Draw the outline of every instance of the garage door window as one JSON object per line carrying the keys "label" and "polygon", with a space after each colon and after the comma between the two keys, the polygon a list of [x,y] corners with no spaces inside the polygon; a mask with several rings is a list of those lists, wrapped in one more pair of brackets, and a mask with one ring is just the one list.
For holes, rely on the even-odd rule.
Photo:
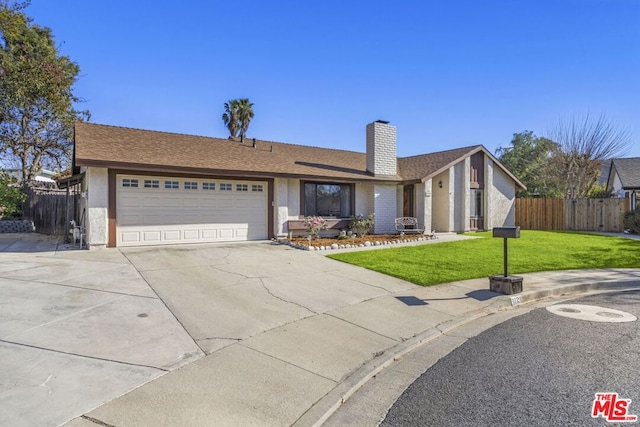
{"label": "garage door window", "polygon": [[252,192],[263,192],[263,185],[252,185]]}
{"label": "garage door window", "polygon": [[202,190],[215,190],[215,183],[211,182],[203,182],[202,188],[204,189]]}
{"label": "garage door window", "polygon": [[232,191],[232,184],[228,183],[221,183],[220,186],[220,190],[223,191]]}
{"label": "garage door window", "polygon": [[197,182],[193,182],[185,181],[184,184],[184,189],[187,190],[197,190],[198,188],[198,184]]}
{"label": "garage door window", "polygon": [[144,188],[159,188],[159,181],[157,180],[144,180]]}
{"label": "garage door window", "polygon": [[179,189],[179,182],[177,181],[165,181],[165,189]]}
{"label": "garage door window", "polygon": [[123,179],[122,181],[122,185],[123,187],[136,188],[138,187],[138,180],[136,179]]}
{"label": "garage door window", "polygon": [[248,185],[246,184],[237,184],[236,187],[236,191],[241,192],[247,192],[248,190]]}

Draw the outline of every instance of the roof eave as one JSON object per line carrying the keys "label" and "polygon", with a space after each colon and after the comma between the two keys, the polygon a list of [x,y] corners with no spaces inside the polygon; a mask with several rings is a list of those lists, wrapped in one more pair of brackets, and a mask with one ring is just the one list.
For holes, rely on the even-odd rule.
{"label": "roof eave", "polygon": [[87,167],[98,167],[124,171],[156,173],[183,174],[210,176],[223,176],[228,177],[266,179],[279,178],[291,178],[305,180],[321,180],[335,182],[366,182],[371,183],[382,182],[386,183],[397,182],[403,182],[398,176],[389,177],[365,175],[361,176],[338,176],[322,175],[289,173],[262,171],[232,170],[219,169],[199,168],[177,166],[144,164],[109,161],[104,161],[76,158],[76,165]]}

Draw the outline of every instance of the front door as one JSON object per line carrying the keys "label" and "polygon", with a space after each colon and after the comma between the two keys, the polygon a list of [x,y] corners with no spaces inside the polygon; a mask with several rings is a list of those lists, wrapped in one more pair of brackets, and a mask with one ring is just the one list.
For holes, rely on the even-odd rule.
{"label": "front door", "polygon": [[403,191],[403,217],[414,217],[414,185],[405,185]]}

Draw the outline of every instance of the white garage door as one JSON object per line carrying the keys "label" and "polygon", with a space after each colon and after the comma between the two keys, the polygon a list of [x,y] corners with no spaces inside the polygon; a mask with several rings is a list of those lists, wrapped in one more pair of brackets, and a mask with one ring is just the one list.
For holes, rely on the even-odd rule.
{"label": "white garage door", "polygon": [[117,212],[117,246],[133,246],[183,243],[258,240],[267,238],[267,182],[255,181],[215,180],[166,177],[156,177],[117,175]]}

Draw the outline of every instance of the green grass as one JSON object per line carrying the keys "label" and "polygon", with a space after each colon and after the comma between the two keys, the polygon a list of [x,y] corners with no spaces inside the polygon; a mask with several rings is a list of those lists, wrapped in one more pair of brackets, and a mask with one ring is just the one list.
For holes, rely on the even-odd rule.
{"label": "green grass", "polygon": [[[503,238],[492,238],[490,232],[472,233],[482,238],[441,243],[376,250],[331,254],[329,258],[360,266],[424,286],[461,280],[486,277],[503,273]],[[520,239],[509,239],[509,274],[518,274],[543,271],[577,269],[608,268],[640,268],[640,241],[615,237],[573,232],[522,231]]]}

